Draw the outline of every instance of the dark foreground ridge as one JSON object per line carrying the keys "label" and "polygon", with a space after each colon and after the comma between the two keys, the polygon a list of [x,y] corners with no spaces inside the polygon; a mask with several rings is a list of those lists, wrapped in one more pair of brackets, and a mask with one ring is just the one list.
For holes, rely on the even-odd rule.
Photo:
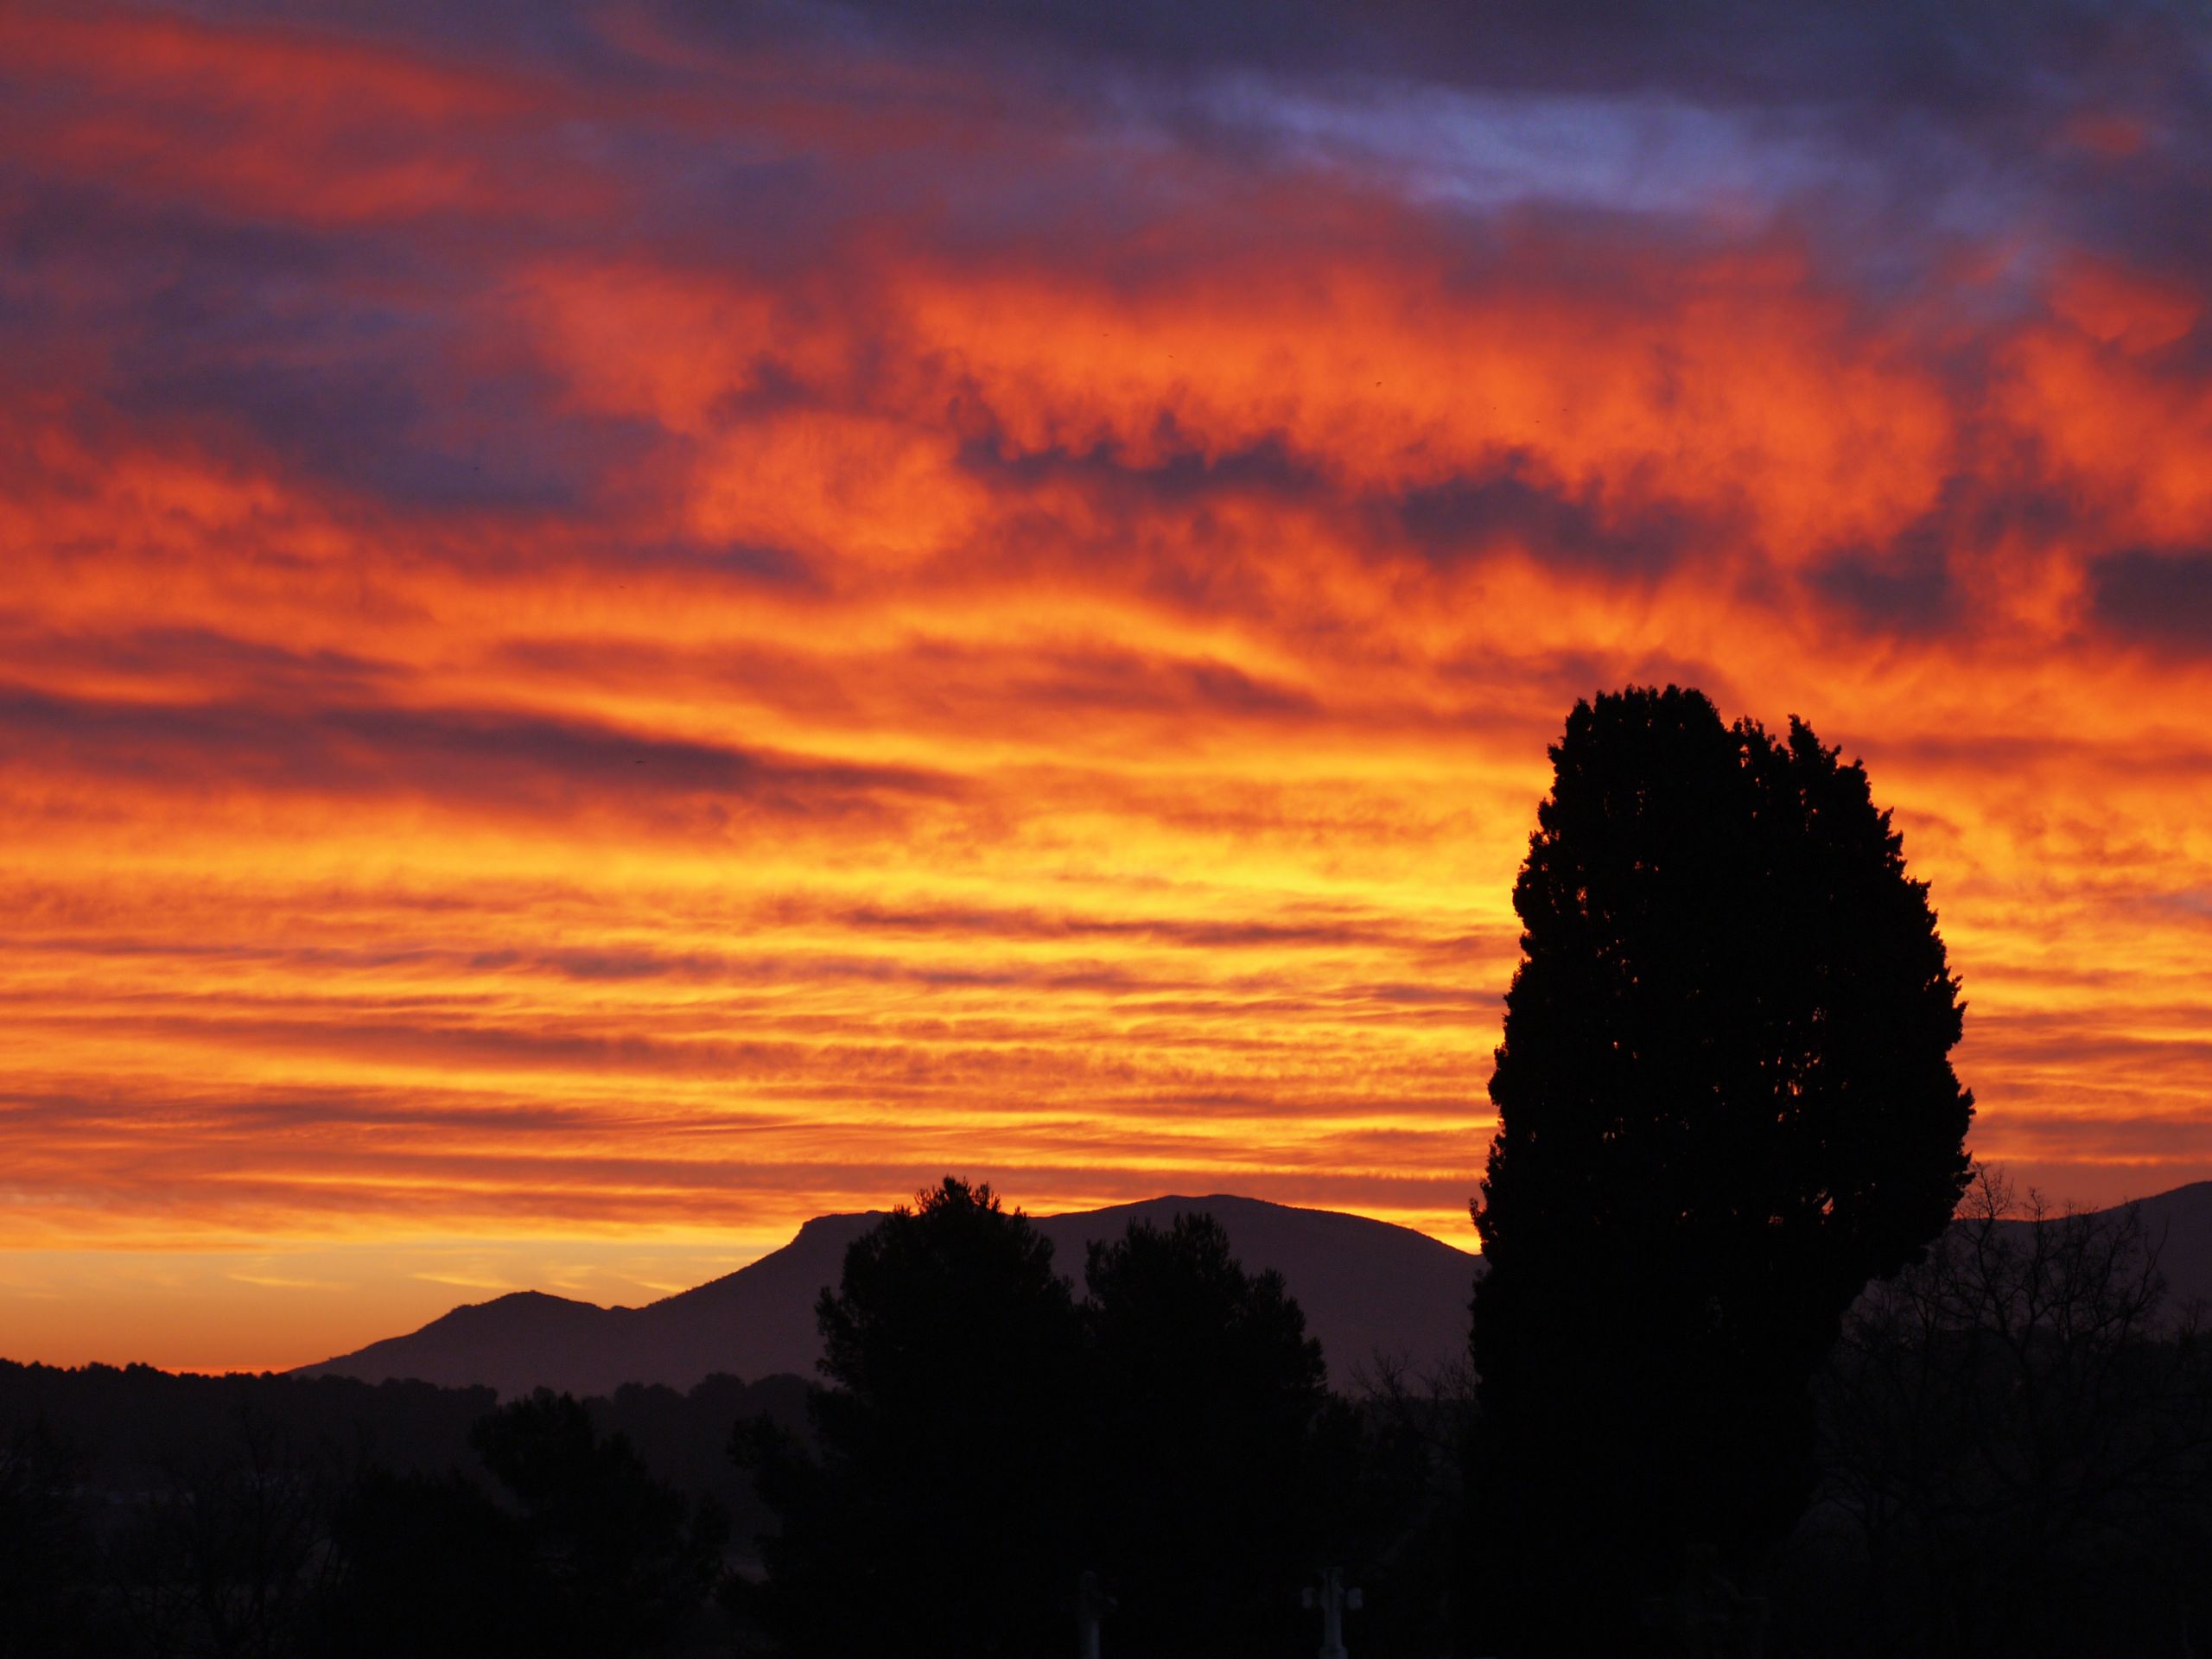
{"label": "dark foreground ridge", "polygon": [[[458,1308],[418,1330],[301,1370],[296,1375],[419,1380],[449,1387],[489,1385],[508,1397],[543,1386],[582,1395],[609,1393],[626,1382],[658,1383],[683,1391],[715,1372],[755,1377],[782,1372],[812,1376],[822,1348],[814,1311],[820,1291],[837,1282],[848,1245],[884,1218],[882,1212],[826,1216],[806,1222],[791,1243],[731,1274],[641,1307],[610,1307],[526,1291]],[[1423,1370],[1456,1361],[1465,1353],[1467,1291],[1481,1259],[1414,1230],[1370,1218],[1227,1195],[1165,1198],[1035,1219],[1036,1230],[1052,1243],[1059,1274],[1079,1278],[1088,1243],[1118,1237],[1133,1221],[1165,1225],[1178,1213],[1210,1213],[1223,1225],[1238,1257],[1253,1271],[1278,1270],[1325,1351],[1334,1387],[1350,1387],[1356,1369],[1378,1353]]]}
{"label": "dark foreground ridge", "polygon": [[[610,1307],[527,1291],[460,1307],[417,1330],[300,1370],[295,1375],[421,1380],[448,1387],[490,1386],[508,1398],[542,1386],[587,1396],[637,1382],[687,1390],[713,1374],[812,1376],[821,1350],[814,1306],[822,1288],[836,1283],[847,1245],[882,1218],[881,1211],[815,1217],[788,1244],[734,1274],[639,1308]],[[1116,1236],[1134,1220],[1163,1224],[1179,1211],[1214,1214],[1248,1267],[1279,1270],[1327,1355],[1333,1387],[1348,1388],[1357,1369],[1379,1353],[1422,1370],[1458,1359],[1465,1351],[1468,1287],[1482,1259],[1408,1229],[1369,1218],[1228,1195],[1161,1198],[1036,1219],[1064,1277],[1079,1274],[1087,1243]],[[2152,1236],[2166,1241],[2161,1259],[2173,1308],[2212,1300],[2212,1181],[2135,1201]]]}

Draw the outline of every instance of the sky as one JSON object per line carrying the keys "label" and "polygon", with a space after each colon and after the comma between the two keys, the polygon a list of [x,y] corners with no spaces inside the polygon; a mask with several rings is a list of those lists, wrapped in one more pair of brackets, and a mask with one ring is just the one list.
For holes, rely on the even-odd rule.
{"label": "sky", "polygon": [[1932,898],[1969,1007],[1956,1066],[1980,1103],[1970,1149],[2056,1196],[2101,1203],[2212,1175],[2212,28],[2202,3],[1668,4],[956,0],[107,5],[0,5],[0,1353],[219,1369],[308,1363],[512,1287],[635,1303],[731,1270],[821,1212],[883,1207],[951,1170],[1040,1213],[1170,1192],[1232,1192],[1398,1220],[1462,1245],[1492,1122],[1484,1089],[1517,942],[1510,893],[1567,709],[1601,689],[1677,682],[1777,728],[1795,713],[1866,768]]}

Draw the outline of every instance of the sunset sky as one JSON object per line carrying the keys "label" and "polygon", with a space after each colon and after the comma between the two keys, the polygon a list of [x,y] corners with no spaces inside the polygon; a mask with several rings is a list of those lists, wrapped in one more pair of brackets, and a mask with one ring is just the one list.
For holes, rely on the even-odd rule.
{"label": "sunset sky", "polygon": [[517,1287],[634,1303],[730,1270],[821,1211],[880,1207],[954,1170],[1040,1212],[1169,1192],[1234,1192],[1402,1220],[1461,1245],[1491,1122],[1484,1087],[1516,944],[1509,895],[1568,706],[1602,688],[1675,680],[1777,728],[1794,712],[1866,766],[1934,901],[1970,1007],[1956,1066],[1980,1104],[1971,1148],[2059,1196],[2099,1201],[2212,1176],[2212,36],[2201,4],[1395,3],[359,3],[0,7],[0,1355],[225,1368],[300,1364]]}

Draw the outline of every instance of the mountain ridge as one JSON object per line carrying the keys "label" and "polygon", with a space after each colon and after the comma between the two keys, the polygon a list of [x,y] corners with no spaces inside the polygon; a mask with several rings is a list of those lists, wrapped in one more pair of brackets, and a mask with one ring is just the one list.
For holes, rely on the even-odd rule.
{"label": "mountain ridge", "polygon": [[[730,1274],[639,1306],[607,1306],[527,1290],[456,1307],[417,1329],[295,1370],[296,1376],[346,1375],[371,1382],[405,1376],[453,1386],[490,1384],[505,1396],[544,1385],[578,1393],[608,1393],[626,1382],[658,1382],[683,1389],[716,1370],[750,1379],[783,1371],[811,1376],[820,1345],[813,1313],[820,1290],[838,1282],[846,1246],[888,1212],[873,1210],[810,1217],[786,1244]],[[1465,1306],[1480,1257],[1419,1232],[1373,1218],[1224,1194],[1169,1196],[1028,1219],[1054,1246],[1056,1268],[1079,1286],[1087,1243],[1119,1236],[1131,1220],[1164,1224],[1176,1213],[1213,1213],[1248,1270],[1280,1270],[1327,1356],[1332,1380],[1341,1386],[1377,1351],[1421,1367],[1449,1362],[1464,1348]]]}
{"label": "mountain ridge", "polygon": [[[846,1246],[888,1212],[870,1211],[820,1215],[804,1223],[787,1244],[729,1274],[641,1306],[606,1306],[529,1289],[454,1308],[417,1329],[305,1367],[293,1374],[353,1376],[372,1382],[406,1376],[448,1386],[491,1385],[507,1396],[544,1385],[581,1395],[610,1393],[626,1382],[687,1388],[718,1370],[751,1380],[780,1372],[811,1376],[820,1345],[813,1313],[820,1290],[838,1282]],[[1279,1270],[1323,1345],[1333,1384],[1343,1387],[1378,1355],[1424,1370],[1457,1361],[1465,1351],[1468,1300],[1483,1259],[1425,1234],[1370,1217],[1221,1194],[1178,1195],[1028,1218],[1052,1243],[1061,1275],[1080,1285],[1085,1245],[1119,1235],[1133,1219],[1164,1224],[1176,1213],[1212,1213],[1246,1268]],[[2212,1180],[2113,1206],[2139,1208],[2164,1247],[2162,1262],[2175,1306],[2212,1302]]]}

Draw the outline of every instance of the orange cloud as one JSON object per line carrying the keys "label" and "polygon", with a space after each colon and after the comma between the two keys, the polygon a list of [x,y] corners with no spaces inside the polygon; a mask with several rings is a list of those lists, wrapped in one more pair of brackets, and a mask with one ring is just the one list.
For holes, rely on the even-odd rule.
{"label": "orange cloud", "polygon": [[0,359],[0,1298],[45,1358],[107,1356],[85,1256],[190,1258],[218,1332],[139,1357],[302,1361],[384,1332],[406,1299],[365,1300],[361,1329],[285,1345],[292,1281],[408,1283],[435,1303],[453,1274],[576,1272],[603,1291],[758,1251],[810,1212],[872,1206],[959,1168],[1043,1211],[1172,1191],[1234,1190],[1401,1218],[1458,1241],[1491,1124],[1484,1085],[1517,936],[1509,894],[1566,708],[1599,687],[1675,678],[1774,723],[1795,711],[1867,763],[1935,896],[1971,1006],[1960,1070],[1982,1103],[1976,1147],[2088,1198],[2209,1175],[2212,759],[2193,711],[2212,700],[2212,413],[2197,288],[2111,250],[2021,266],[2013,226],[1885,289],[1802,219],[1688,224],[1437,206],[1351,166],[1311,167],[1051,101],[937,59],[905,66],[836,42],[700,41],[632,13],[574,54],[112,14],[5,23],[9,86],[50,88],[44,119],[10,105]]}

